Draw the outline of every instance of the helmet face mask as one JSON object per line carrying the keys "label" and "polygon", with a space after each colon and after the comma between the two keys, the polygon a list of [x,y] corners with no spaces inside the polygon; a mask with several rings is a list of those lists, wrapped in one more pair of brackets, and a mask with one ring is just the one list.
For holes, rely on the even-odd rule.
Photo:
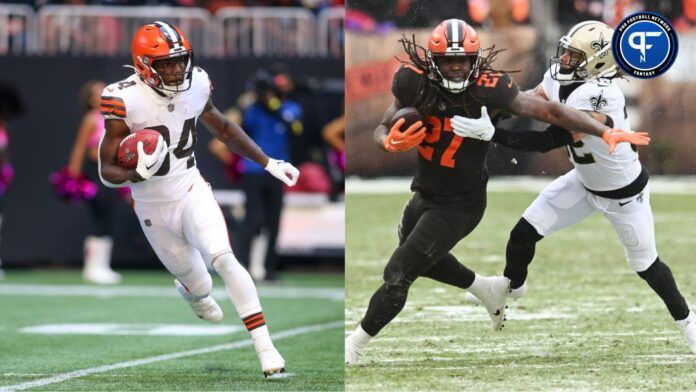
{"label": "helmet face mask", "polygon": [[477,55],[464,54],[460,55],[455,55],[433,56],[431,66],[439,78],[440,85],[441,85],[451,92],[456,93],[463,91],[473,80],[472,75],[477,74],[478,64],[481,58]]}
{"label": "helmet face mask", "polygon": [[587,71],[584,67],[587,62],[587,57],[583,51],[568,45],[563,42],[559,42],[556,55],[550,59],[551,78],[558,81],[563,85],[575,82],[584,82],[587,75]]}
{"label": "helmet face mask", "polygon": [[188,90],[191,86],[191,80],[193,68],[193,51],[185,35],[175,26],[159,21],[143,26],[134,37],[132,47],[132,54],[135,71],[145,83],[162,94],[170,97],[180,92]]}
{"label": "helmet face mask", "polygon": [[188,90],[190,88],[193,65],[193,51],[188,51],[190,52],[166,57],[156,58],[152,60],[152,67],[153,73],[160,82],[155,88],[159,90],[172,93],[176,93]]}
{"label": "helmet face mask", "polygon": [[[462,20],[450,19],[439,24],[433,31],[430,36],[426,58],[430,67],[429,77],[450,92],[459,93],[463,91],[478,77],[481,60],[481,51],[478,36],[474,30]],[[456,61],[460,59],[469,59],[469,61]]]}
{"label": "helmet face mask", "polygon": [[597,81],[601,79],[610,79],[620,76],[611,51],[611,42],[613,29],[604,23],[596,21],[586,21],[573,26],[567,35],[561,37],[557,49],[556,56],[550,59],[550,74],[553,79],[559,81],[561,85],[591,81]]}

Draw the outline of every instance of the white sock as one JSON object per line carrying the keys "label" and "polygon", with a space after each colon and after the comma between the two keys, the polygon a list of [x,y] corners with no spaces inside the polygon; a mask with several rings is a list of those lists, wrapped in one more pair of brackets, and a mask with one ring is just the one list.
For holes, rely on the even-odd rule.
{"label": "white sock", "polygon": [[677,325],[683,328],[687,326],[688,324],[692,323],[696,323],[696,315],[691,311],[690,310],[688,315],[685,319],[681,320],[676,320]]}
{"label": "white sock", "polygon": [[252,337],[256,350],[259,351],[273,347],[269,332],[267,328],[255,285],[247,270],[238,262],[232,252],[227,252],[214,258],[212,264],[225,283],[226,290],[239,315]]}
{"label": "white sock", "polygon": [[360,324],[359,324],[355,331],[349,336],[349,338],[353,345],[360,351],[366,346],[373,337],[363,330]]}
{"label": "white sock", "polygon": [[475,274],[475,278],[472,284],[466,289],[474,295],[480,298],[479,295],[483,293],[483,290],[487,289],[489,286],[488,278],[482,276],[478,274]]}

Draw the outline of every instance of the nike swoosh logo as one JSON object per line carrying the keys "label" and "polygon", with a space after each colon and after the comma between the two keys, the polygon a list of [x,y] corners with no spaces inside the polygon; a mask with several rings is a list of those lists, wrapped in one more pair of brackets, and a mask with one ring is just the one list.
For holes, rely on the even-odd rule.
{"label": "nike swoosh logo", "polygon": [[507,87],[510,88],[511,88],[513,84],[512,80],[511,80],[507,83]]}
{"label": "nike swoosh logo", "polygon": [[624,203],[620,202],[619,201],[619,205],[622,206],[623,206],[633,201],[634,200],[630,200]]}
{"label": "nike swoosh logo", "polygon": [[390,140],[390,142],[393,146],[394,145],[400,144],[404,142],[403,140],[398,141]]}
{"label": "nike swoosh logo", "polygon": [[152,165],[148,166],[146,164],[146,169],[149,170],[156,165],[157,162],[153,163]]}

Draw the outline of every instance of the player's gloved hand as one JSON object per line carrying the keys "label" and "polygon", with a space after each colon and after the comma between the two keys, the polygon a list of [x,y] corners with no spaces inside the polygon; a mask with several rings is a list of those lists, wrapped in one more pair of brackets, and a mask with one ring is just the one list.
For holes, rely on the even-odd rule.
{"label": "player's gloved hand", "polygon": [[291,187],[295,185],[298,179],[300,174],[299,170],[289,163],[281,160],[277,160],[269,158],[268,163],[265,168],[269,173],[287,185]]}
{"label": "player's gloved hand", "polygon": [[406,151],[420,144],[426,136],[426,129],[423,125],[422,121],[418,121],[413,124],[404,131],[401,131],[401,127],[405,122],[405,118],[400,118],[392,127],[384,140],[384,147],[388,152]]}
{"label": "player's gloved hand", "polygon": [[488,115],[487,109],[484,105],[481,109],[481,117],[477,119],[460,116],[456,116],[452,117],[451,122],[452,127],[455,134],[461,137],[477,139],[486,141],[490,141],[495,133],[495,129]]}
{"label": "player's gloved hand", "polygon": [[142,142],[138,142],[137,146],[138,156],[137,166],[135,170],[138,176],[143,180],[147,180],[153,176],[161,167],[168,153],[168,146],[160,134],[156,147],[152,154],[146,154],[144,151]]}
{"label": "player's gloved hand", "polygon": [[618,143],[625,142],[637,145],[648,145],[651,139],[646,132],[629,132],[619,129],[611,129],[611,128],[604,131],[602,138],[609,147],[609,153],[613,153]]}

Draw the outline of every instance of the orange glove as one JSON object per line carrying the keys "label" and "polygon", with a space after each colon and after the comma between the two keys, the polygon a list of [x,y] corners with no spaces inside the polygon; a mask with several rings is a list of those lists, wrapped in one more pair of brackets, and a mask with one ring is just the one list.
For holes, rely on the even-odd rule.
{"label": "orange glove", "polygon": [[624,131],[620,129],[612,129],[610,128],[604,131],[602,138],[609,147],[609,154],[613,153],[618,143],[625,142],[630,143],[636,145],[648,145],[651,139],[646,132],[637,132],[633,133]]}
{"label": "orange glove", "polygon": [[422,121],[418,121],[410,126],[410,127],[403,132],[401,132],[401,127],[404,123],[405,119],[401,118],[393,125],[384,141],[384,147],[388,152],[405,151],[420,144],[426,135],[426,129],[423,125]]}

